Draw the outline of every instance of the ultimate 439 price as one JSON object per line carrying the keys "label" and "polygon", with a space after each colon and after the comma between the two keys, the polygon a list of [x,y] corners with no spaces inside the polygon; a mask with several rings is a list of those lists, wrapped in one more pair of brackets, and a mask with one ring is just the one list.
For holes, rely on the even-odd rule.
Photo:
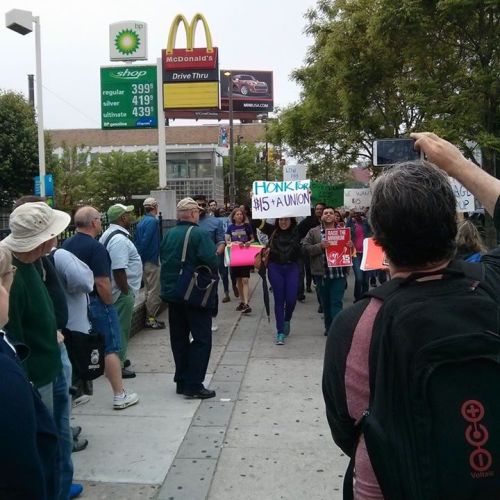
{"label": "ultimate 439 price", "polygon": [[152,106],[137,106],[132,108],[132,114],[134,117],[138,117],[151,116],[154,114],[154,107]]}

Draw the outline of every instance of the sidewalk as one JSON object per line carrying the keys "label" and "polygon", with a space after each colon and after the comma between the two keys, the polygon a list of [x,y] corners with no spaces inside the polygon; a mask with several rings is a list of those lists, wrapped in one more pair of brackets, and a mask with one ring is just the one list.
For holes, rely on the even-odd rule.
{"label": "sidewalk", "polygon": [[[140,393],[140,404],[120,412],[113,410],[110,386],[103,377],[94,383],[94,396],[90,402],[73,410],[72,424],[83,426],[82,437],[90,440],[86,450],[73,455],[76,480],[84,483],[85,490],[81,498],[90,499],[227,500],[252,499],[341,499],[342,481],[347,459],[333,443],[326,420],[321,392],[321,377],[325,339],[314,293],[307,295],[306,303],[297,303],[290,336],[285,346],[274,346],[274,324],[272,310],[269,324],[264,311],[260,278],[254,274],[251,279],[253,312],[248,316],[235,312],[236,299],[221,305],[217,322],[219,329],[213,336],[213,348],[205,385],[218,391],[216,398],[200,402],[176,395],[173,380],[174,366],[168,338],[168,329],[159,331],[143,330],[131,340],[128,353],[138,378],[125,381],[127,387]],[[352,303],[352,282],[346,294],[345,305]]]}

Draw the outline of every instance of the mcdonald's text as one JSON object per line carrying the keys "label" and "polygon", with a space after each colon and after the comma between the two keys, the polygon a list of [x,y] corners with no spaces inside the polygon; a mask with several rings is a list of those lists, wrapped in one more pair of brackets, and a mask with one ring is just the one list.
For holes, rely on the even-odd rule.
{"label": "mcdonald's text", "polygon": [[206,48],[195,48],[191,50],[185,49],[173,49],[171,54],[166,51],[163,51],[163,65],[164,69],[169,71],[183,69],[217,69],[217,49],[215,46],[211,51]]}

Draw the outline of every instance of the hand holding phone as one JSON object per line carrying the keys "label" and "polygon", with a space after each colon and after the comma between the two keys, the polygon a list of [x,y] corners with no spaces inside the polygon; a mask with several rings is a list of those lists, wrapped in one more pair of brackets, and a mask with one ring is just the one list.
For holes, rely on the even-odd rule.
{"label": "hand holding phone", "polygon": [[415,139],[397,138],[395,139],[378,139],[373,142],[373,166],[389,166],[404,162],[423,159],[423,154],[421,151],[414,149]]}

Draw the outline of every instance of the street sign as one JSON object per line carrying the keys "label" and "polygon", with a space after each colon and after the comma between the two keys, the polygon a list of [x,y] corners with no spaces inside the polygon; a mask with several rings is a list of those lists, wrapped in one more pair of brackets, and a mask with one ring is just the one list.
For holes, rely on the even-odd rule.
{"label": "street sign", "polygon": [[[53,196],[54,194],[53,174],[47,174],[44,176],[45,182],[45,195],[48,196]],[[36,196],[40,196],[40,176],[35,176],[34,179],[34,193]]]}
{"label": "street sign", "polygon": [[157,128],[157,97],[156,66],[142,66],[128,65],[126,66],[101,67],[100,73],[101,81],[101,129]]}

